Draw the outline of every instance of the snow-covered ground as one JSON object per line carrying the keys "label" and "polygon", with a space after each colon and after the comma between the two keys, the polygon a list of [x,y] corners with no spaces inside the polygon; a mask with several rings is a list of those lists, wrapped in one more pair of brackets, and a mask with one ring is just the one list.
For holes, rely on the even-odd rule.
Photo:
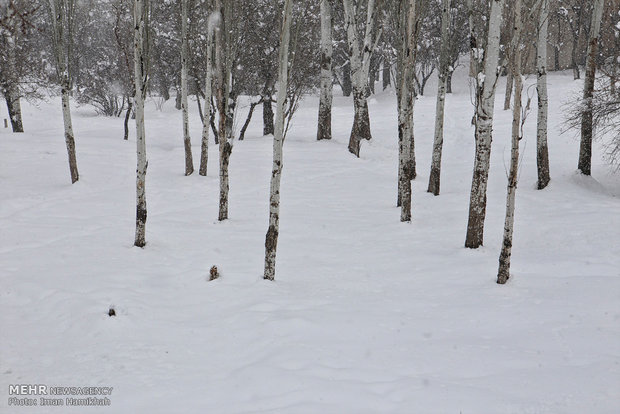
{"label": "snow-covered ground", "polygon": [[[511,113],[501,110],[503,85],[499,85],[484,247],[474,251],[463,248],[473,159],[472,105],[463,79],[447,99],[441,196],[426,194],[434,123],[434,85],[416,104],[416,148],[418,176],[414,183],[412,224],[401,224],[395,203],[397,162],[395,97],[386,91],[369,100],[374,141],[362,143],[361,159],[353,158],[345,149],[353,116],[350,98],[335,97],[333,142],[315,142],[317,97],[306,98],[285,141],[280,233],[276,282],[262,281],[272,140],[263,136],[259,109],[243,143],[236,141],[231,159],[230,220],[218,223],[217,146],[210,144],[209,177],[185,176],[180,114],[169,101],[159,113],[151,100],[147,107],[148,197],[147,248],[133,248],[135,204],[135,140],[122,141],[122,119],[97,117],[88,107],[76,108],[74,118],[80,182],[70,185],[59,102],[55,98],[37,107],[24,103],[26,134],[0,133],[0,413],[21,413],[463,413],[620,413],[620,179],[601,159],[600,144],[595,147],[593,179],[576,174],[578,140],[561,134],[561,104],[581,87],[568,73],[550,75],[550,153],[552,182],[544,192],[535,190],[535,100],[526,124],[516,214],[511,280],[502,287],[495,283],[503,222]],[[46,384],[50,386],[112,386],[111,407],[9,407],[9,384]],[[198,167],[200,126],[196,111],[191,116],[195,163]],[[218,265],[223,278],[208,283],[210,266]],[[110,305],[116,308],[117,317],[107,316]]]}

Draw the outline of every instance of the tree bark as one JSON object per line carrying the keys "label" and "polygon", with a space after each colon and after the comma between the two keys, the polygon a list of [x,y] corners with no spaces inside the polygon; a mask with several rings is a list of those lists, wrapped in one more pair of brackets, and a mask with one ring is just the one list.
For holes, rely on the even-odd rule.
{"label": "tree bark", "polygon": [[587,57],[583,96],[584,106],[582,114],[580,151],[579,155],[578,168],[583,175],[591,175],[592,144],[593,134],[593,120],[592,101],[594,90],[596,63],[601,21],[603,10],[604,0],[595,0],[593,9]]}
{"label": "tree bark", "polygon": [[219,206],[218,220],[221,221],[228,219],[228,205],[229,179],[228,168],[230,155],[232,151],[232,147],[229,141],[229,110],[230,106],[228,102],[229,98],[229,63],[226,55],[228,35],[226,31],[227,29],[230,4],[225,0],[215,0],[215,8],[220,14],[220,18],[215,33],[215,41],[216,93],[219,116],[218,134],[219,142],[219,171],[220,183]]}
{"label": "tree bark", "polygon": [[210,122],[212,91],[212,80],[213,76],[212,57],[213,29],[210,21],[207,28],[207,70],[205,82],[205,98],[203,114],[203,124],[201,142],[201,157],[199,171],[199,175],[203,176],[207,176],[208,154],[208,142]]}
{"label": "tree bark", "polygon": [[129,119],[130,119],[133,108],[133,99],[132,97],[128,97],[128,105],[125,116],[124,121],[124,140],[128,140],[129,132]]}
{"label": "tree bark", "polygon": [[148,73],[147,54],[145,47],[148,43],[145,38],[148,28],[148,0],[134,0],[134,72],[135,92],[136,132],[137,153],[136,202],[136,228],[134,245],[140,247],[144,247],[146,243],[145,238],[145,228],[147,217],[147,210],[145,188],[145,182],[147,166],[144,118],[144,100],[146,96]]}
{"label": "tree bark", "polygon": [[16,133],[24,133],[23,125],[21,107],[19,94],[14,91],[11,87],[5,94],[4,93],[8,112],[13,132]]}
{"label": "tree bark", "polygon": [[358,158],[362,139],[371,140],[370,123],[367,100],[368,79],[371,56],[374,48],[372,40],[373,28],[375,24],[376,17],[375,0],[368,0],[364,39],[361,46],[357,31],[356,8],[351,0],[343,0],[345,15],[345,27],[346,27],[352,77],[354,106],[354,121],[349,141],[348,150]]}
{"label": "tree bark", "polygon": [[71,59],[70,53],[72,49],[70,44],[72,41],[71,37],[73,21],[74,7],[73,0],[50,0],[50,7],[53,32],[53,41],[57,75],[60,83],[65,142],[67,149],[70,173],[72,184],[79,180],[75,149],[75,141],[72,127],[72,123],[69,102],[69,98],[71,86],[71,79],[69,69],[69,63]]}
{"label": "tree bark", "polygon": [[538,25],[537,48],[537,94],[538,102],[537,125],[537,171],[538,175],[537,186],[539,190],[544,189],[548,184],[550,180],[547,134],[548,108],[547,79],[547,44],[548,30],[549,8],[549,0],[542,0]]}
{"label": "tree bark", "polygon": [[510,264],[514,224],[514,220],[515,202],[518,178],[519,154],[519,142],[521,138],[521,111],[522,105],[521,101],[522,95],[521,58],[520,44],[522,23],[521,16],[521,8],[522,0],[515,0],[514,9],[514,22],[513,37],[516,41],[511,52],[512,65],[510,65],[512,70],[515,86],[513,108],[511,160],[508,178],[505,221],[502,247],[499,259],[499,264],[497,280],[497,284],[505,284],[509,278],[510,274]]}
{"label": "tree bark", "polygon": [[283,164],[282,163],[282,150],[284,135],[284,125],[285,117],[284,110],[286,98],[288,79],[288,52],[290,37],[290,33],[292,6],[292,0],[285,0],[283,16],[282,29],[280,39],[278,88],[276,107],[276,121],[273,148],[273,164],[270,187],[269,220],[269,225],[265,242],[265,258],[264,279],[269,280],[275,280],[275,275],[276,254],[279,231],[280,184]]}
{"label": "tree bark", "polygon": [[418,17],[417,0],[408,0],[407,14],[402,45],[402,64],[400,88],[399,123],[400,138],[399,143],[399,187],[401,212],[400,222],[411,222],[411,200],[412,196],[411,181],[414,177],[413,173],[414,168],[411,156],[411,148],[413,144],[413,116],[414,104],[413,81],[415,72]]}
{"label": "tree bark", "polygon": [[[483,76],[476,75],[476,93],[475,100],[476,112],[474,117],[475,127],[475,140],[476,146],[474,167],[470,197],[469,214],[465,246],[469,248],[478,248],[483,244],[484,224],[486,209],[486,195],[490,161],[495,92],[498,75],[499,46],[502,11],[504,4],[504,0],[492,0],[489,21],[488,33],[484,55]],[[476,44],[475,38],[472,44]]]}
{"label": "tree bark", "polygon": [[450,63],[450,42],[449,33],[451,0],[442,0],[441,46],[439,67],[438,80],[438,91],[437,95],[435,125],[432,161],[428,187],[427,191],[437,196],[440,192],[440,180],[441,162],[443,142],[444,114],[446,89]]}
{"label": "tree bark", "polygon": [[194,170],[191,143],[191,139],[189,131],[188,98],[188,84],[187,80],[188,72],[188,60],[189,56],[188,45],[188,0],[181,0],[182,17],[181,32],[182,41],[181,60],[182,65],[181,74],[181,103],[183,126],[183,135],[185,155],[185,175],[188,176],[192,174]]}
{"label": "tree bark", "polygon": [[332,64],[332,55],[333,51],[332,40],[332,21],[331,0],[320,0],[320,6],[321,28],[321,71],[320,88],[321,86],[318,120],[317,140],[330,139],[332,138],[331,128],[333,87]]}
{"label": "tree bark", "polygon": [[345,63],[343,67],[343,78],[341,88],[342,86],[342,92],[344,97],[348,97],[351,96],[352,90],[352,89],[351,66],[350,61]]}

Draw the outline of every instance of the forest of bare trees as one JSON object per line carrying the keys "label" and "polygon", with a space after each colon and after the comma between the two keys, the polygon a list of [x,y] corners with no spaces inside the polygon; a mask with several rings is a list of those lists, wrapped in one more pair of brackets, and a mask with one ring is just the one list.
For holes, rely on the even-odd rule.
{"label": "forest of bare trees", "polygon": [[[415,221],[415,195],[410,184],[416,177],[415,139],[431,140],[433,145],[428,191],[438,197],[440,190],[446,95],[452,91],[452,74],[457,66],[469,65],[475,147],[465,244],[469,249],[483,246],[488,182],[494,126],[495,94],[499,78],[507,76],[505,109],[513,110],[505,231],[497,283],[508,280],[523,118],[528,114],[530,102],[523,102],[523,75],[536,76],[537,128],[537,188],[543,191],[553,179],[549,159],[547,74],[552,71],[570,70],[575,79],[584,78],[583,95],[567,108],[567,125],[580,129],[581,147],[575,163],[582,174],[591,175],[592,143],[598,132],[607,134],[608,160],[617,164],[620,152],[619,108],[620,0],[277,0],[192,0],[164,1],[130,0],[0,0],[0,93],[5,101],[12,131],[19,134],[30,127],[22,121],[20,101],[60,95],[71,183],[79,181],[77,151],[81,139],[73,133],[70,100],[93,106],[101,116],[117,117],[125,126],[124,140],[128,135],[128,123],[134,118],[137,132],[136,231],[135,246],[145,247],[148,184],[144,101],[150,97],[160,104],[174,98],[183,127],[178,134],[178,143],[184,147],[184,175],[194,172],[192,149],[188,114],[190,102],[196,100],[202,119],[200,174],[219,176],[218,221],[229,219],[229,193],[236,190],[228,172],[235,147],[243,138],[256,106],[262,105],[263,134],[273,134],[273,168],[271,178],[269,224],[265,244],[265,279],[274,279],[280,200],[280,180],[283,173],[282,149],[290,122],[304,95],[319,94],[316,140],[330,140],[333,135],[332,101],[334,93],[352,96],[354,115],[347,148],[355,157],[363,156],[365,142],[373,140],[368,99],[377,92],[376,82],[381,80],[383,89],[394,87],[398,111],[398,162],[397,203],[401,208],[400,221]],[[436,113],[423,115],[435,118],[434,136],[414,137],[414,107],[432,75],[438,77]],[[240,130],[235,122],[240,97],[249,97],[250,108]],[[207,170],[209,139],[219,146],[218,169]]]}

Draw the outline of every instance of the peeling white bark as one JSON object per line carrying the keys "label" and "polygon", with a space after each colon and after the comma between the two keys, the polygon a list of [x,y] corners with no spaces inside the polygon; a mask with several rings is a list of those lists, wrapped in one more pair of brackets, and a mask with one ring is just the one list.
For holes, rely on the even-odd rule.
{"label": "peeling white bark", "polygon": [[328,139],[332,139],[331,126],[333,87],[332,64],[333,45],[332,47],[332,0],[320,0],[321,34],[321,56],[320,97],[318,123],[317,140]]}
{"label": "peeling white bark", "polygon": [[181,72],[181,103],[183,126],[183,135],[185,154],[185,175],[187,176],[192,174],[194,170],[191,146],[191,139],[189,131],[188,100],[188,84],[187,79],[189,51],[188,50],[188,0],[181,0],[182,19],[181,30],[182,41],[181,60],[182,65]]}
{"label": "peeling white bark", "polygon": [[542,0],[539,16],[537,43],[537,95],[538,101],[537,124],[537,170],[538,174],[537,189],[543,189],[548,185],[550,178],[547,135],[548,110],[547,75],[547,46],[548,30],[549,8],[549,0]]}
{"label": "peeling white bark", "polygon": [[284,126],[285,116],[284,111],[288,81],[288,53],[290,38],[290,29],[292,17],[292,0],[285,0],[284,6],[282,28],[280,39],[278,88],[276,107],[276,122],[274,134],[273,151],[273,163],[270,187],[269,224],[265,244],[265,258],[264,279],[270,280],[274,280],[275,276],[276,253],[279,229],[280,184],[283,164],[282,163],[282,150],[284,138]]}

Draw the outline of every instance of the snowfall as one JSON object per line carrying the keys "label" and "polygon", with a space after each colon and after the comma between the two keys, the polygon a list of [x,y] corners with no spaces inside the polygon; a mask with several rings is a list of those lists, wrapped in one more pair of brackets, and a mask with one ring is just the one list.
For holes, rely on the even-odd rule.
{"label": "snowfall", "polygon": [[[58,97],[23,105],[26,134],[0,133],[0,413],[165,413],[483,413],[611,414],[620,412],[620,176],[604,161],[602,141],[595,142],[592,178],[576,173],[579,142],[574,132],[562,134],[564,105],[574,99],[583,84],[568,73],[554,73],[549,76],[550,100],[549,144],[552,182],[546,190],[536,190],[536,101],[533,77],[527,79],[525,93],[533,98],[523,134],[511,277],[506,285],[495,284],[505,211],[506,172],[510,157],[510,111],[502,111],[504,80],[498,86],[484,247],[474,250],[464,248],[474,149],[471,96],[465,76],[455,79],[455,93],[447,97],[441,196],[427,194],[436,100],[432,81],[415,105],[417,175],[413,187],[413,221],[407,224],[399,222],[399,209],[395,207],[397,164],[396,100],[392,89],[380,92],[369,100],[373,140],[363,143],[359,160],[346,149],[353,115],[351,99],[335,92],[332,141],[316,142],[317,96],[307,96],[296,115],[284,145],[280,232],[275,283],[262,280],[273,137],[263,135],[259,108],[243,141],[235,141],[230,166],[230,220],[218,222],[218,148],[210,137],[208,177],[184,175],[181,114],[170,100],[158,111],[154,98],[147,100],[147,246],[134,248],[136,150],[133,123],[129,141],[122,140],[122,119],[97,116],[91,106],[72,107],[80,180],[71,186]],[[31,407],[8,404],[12,396],[10,384],[41,384],[51,387],[114,387],[106,407]],[[201,125],[195,101],[190,114],[194,161],[198,168]],[[237,116],[238,131],[248,109],[246,97]],[[209,282],[209,268],[216,264],[222,278]]]}

